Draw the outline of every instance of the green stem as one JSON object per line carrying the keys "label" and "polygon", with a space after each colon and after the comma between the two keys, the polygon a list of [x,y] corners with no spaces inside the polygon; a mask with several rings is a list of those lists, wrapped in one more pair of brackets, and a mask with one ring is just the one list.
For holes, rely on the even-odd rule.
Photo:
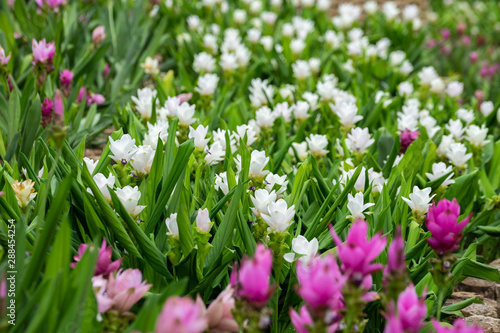
{"label": "green stem", "polygon": [[443,304],[445,293],[445,289],[443,288],[439,288],[438,291],[437,306],[438,304],[436,317],[439,322],[441,318],[441,309]]}
{"label": "green stem", "polygon": [[278,309],[279,305],[280,289],[280,278],[282,267],[282,263],[280,263],[278,268],[276,272],[276,283],[277,285],[276,290],[276,294],[275,307],[273,315],[273,331],[276,333],[280,332],[279,331],[278,319],[279,317]]}

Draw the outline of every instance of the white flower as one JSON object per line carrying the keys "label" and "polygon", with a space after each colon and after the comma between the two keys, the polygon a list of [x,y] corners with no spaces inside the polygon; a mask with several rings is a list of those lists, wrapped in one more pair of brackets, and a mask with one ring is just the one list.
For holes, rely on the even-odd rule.
{"label": "white flower", "polygon": [[[99,189],[103,196],[110,202],[111,202],[111,198],[108,187],[113,188],[115,183],[115,177],[110,172],[108,178],[107,178],[101,173],[99,173],[95,175],[94,174],[93,179],[96,185]],[[88,189],[88,193],[92,193],[90,189]]]}
{"label": "white flower", "polygon": [[[347,183],[353,176],[356,170],[357,169],[350,169],[346,172],[343,167],[340,168],[341,174],[339,178],[339,182],[341,185],[340,187],[342,190]],[[365,175],[365,171],[366,171],[365,167],[361,167],[361,171],[355,183],[354,188],[357,191],[364,191],[365,187],[366,178]],[[352,165],[350,165],[350,159],[349,159],[345,161],[346,167],[349,166],[352,168]],[[335,179],[332,181],[333,185],[336,185],[336,181]]]}
{"label": "white flower", "polygon": [[251,104],[256,108],[263,106],[268,104],[268,99],[272,102],[274,95],[274,87],[271,85],[269,85],[267,80],[263,80],[259,78],[255,79],[252,79],[250,88],[249,86]]}
{"label": "white flower", "polygon": [[198,212],[196,219],[196,227],[203,232],[208,233],[210,230],[213,224],[210,220],[209,216],[209,212],[207,208],[203,209],[199,209]]}
{"label": "white flower", "polygon": [[349,129],[353,127],[355,123],[363,119],[363,116],[357,115],[358,109],[356,105],[352,103],[345,103],[343,102],[337,105],[330,104],[330,107],[339,118],[340,122],[345,129]]}
{"label": "white flower", "polygon": [[109,138],[110,143],[109,146],[110,150],[113,155],[109,155],[115,162],[119,163],[126,164],[129,159],[133,156],[136,150],[135,141],[129,134],[124,134],[120,139],[115,141],[110,137]]}
{"label": "white flower", "polygon": [[456,81],[454,81],[449,83],[446,89],[447,94],[451,97],[460,97],[461,93],[462,94],[464,87],[463,83]]}
{"label": "white flower", "polygon": [[294,205],[288,208],[286,201],[282,199],[280,199],[275,202],[271,202],[268,207],[268,214],[261,214],[261,216],[268,225],[271,232],[284,232],[289,227],[293,220],[294,214],[295,214]]}
{"label": "white flower", "polygon": [[218,47],[217,41],[217,37],[211,34],[205,34],[203,37],[203,45],[210,53],[215,54],[217,53]]}
{"label": "white flower", "polygon": [[327,30],[324,36],[325,43],[329,46],[334,49],[338,49],[340,46],[343,40],[343,38],[341,34],[337,34],[335,31],[331,30]]}
{"label": "white flower", "polygon": [[293,35],[294,31],[293,25],[290,23],[284,23],[282,27],[282,35],[285,37],[289,38]]}
{"label": "white flower", "polygon": [[321,61],[320,59],[316,58],[310,58],[309,61],[309,67],[312,73],[316,74],[320,71]]}
{"label": "white flower", "polygon": [[301,39],[293,39],[290,43],[290,48],[293,54],[296,55],[300,55],[304,49],[306,45],[304,41]]}
{"label": "white flower", "polygon": [[435,70],[433,66],[429,66],[427,67],[423,67],[421,71],[417,74],[420,80],[420,84],[423,85],[430,85],[433,80],[439,77]]}
{"label": "white flower", "polygon": [[277,197],[275,191],[268,192],[268,190],[264,189],[259,189],[254,192],[254,196],[249,196],[255,208],[251,208],[252,211],[257,218],[261,217],[261,214],[268,214],[268,207],[270,203],[276,201]]}
{"label": "white flower", "polygon": [[266,177],[264,183],[265,183],[265,187],[268,191],[272,191],[273,189],[277,188],[277,196],[280,197],[280,196],[286,189],[288,182],[286,179],[287,175],[280,176],[276,174],[269,173]]}
{"label": "white flower", "polygon": [[[452,168],[451,166],[447,166],[444,162],[437,162],[439,163],[434,163],[432,166],[432,173],[426,173],[427,178],[431,181],[433,181],[447,174],[451,173],[453,169]],[[440,186],[446,187],[455,182],[452,178],[454,174],[450,174],[443,182]]]}
{"label": "white flower", "polygon": [[157,91],[153,89],[146,87],[137,91],[137,97],[133,96],[131,97],[132,101],[136,104],[136,111],[140,113],[142,118],[148,119],[151,117],[153,105],[153,99],[156,97]]}
{"label": "white flower", "polygon": [[189,29],[193,31],[198,29],[200,25],[201,21],[199,17],[195,15],[190,15],[192,16],[187,17],[187,22]]}
{"label": "white flower", "polygon": [[300,235],[292,240],[292,250],[296,253],[291,252],[284,255],[285,260],[292,263],[295,258],[295,253],[299,254],[300,255],[298,260],[307,265],[316,255],[318,252],[319,244],[318,240],[314,237],[310,242],[304,236]]}
{"label": "white flower", "polygon": [[388,50],[391,44],[391,41],[386,37],[384,37],[378,41],[375,46],[377,55],[382,59],[385,59],[387,56]]}
{"label": "white flower", "polygon": [[349,216],[348,217],[354,220],[359,218],[363,219],[365,217],[364,212],[364,211],[370,207],[375,205],[374,203],[370,203],[364,204],[364,196],[362,192],[358,192],[354,197],[349,193],[348,196],[348,200],[347,207],[351,215]]}
{"label": "white flower", "polygon": [[[215,187],[214,185],[215,190],[219,190],[219,189],[225,194],[227,194],[229,191],[229,186],[227,178],[227,173],[225,172],[220,173],[222,174],[216,175],[215,176]],[[238,181],[237,177],[236,180],[237,181]]]}
{"label": "white flower", "polygon": [[407,60],[405,60],[402,64],[400,68],[400,72],[405,75],[409,75],[413,70],[413,65]]}
{"label": "white flower", "polygon": [[429,187],[421,190],[416,186],[413,187],[413,192],[409,194],[409,199],[402,197],[403,200],[408,204],[411,209],[417,216],[421,216],[421,214],[425,214],[428,210],[432,199],[435,195],[430,196],[432,189]]}
{"label": "white flower", "polygon": [[179,119],[179,124],[182,125],[188,126],[194,123],[196,120],[194,117],[195,109],[195,105],[191,105],[187,102],[184,102],[176,108],[176,115]]}
{"label": "white flower", "polygon": [[138,186],[133,187],[129,186],[125,186],[124,188],[117,188],[115,192],[120,201],[133,218],[136,218],[142,211],[146,206],[142,206],[138,205],[139,200],[141,196],[141,192],[139,190]]}
{"label": "white flower", "polygon": [[215,67],[215,60],[212,55],[209,54],[205,52],[202,52],[194,56],[193,68],[194,70],[195,71],[199,73],[202,72],[206,72],[210,73],[214,71]]}
{"label": "white flower", "polygon": [[463,167],[472,156],[472,154],[467,154],[467,147],[462,143],[452,143],[448,149],[447,153],[446,151],[446,156],[454,166],[459,167],[457,168]]}
{"label": "white flower", "polygon": [[308,149],[307,142],[303,141],[305,142],[298,143],[294,142],[292,143],[292,147],[290,147],[289,152],[290,155],[295,156],[294,149],[297,154],[297,158],[298,157],[300,161],[304,161],[308,156]]}
{"label": "white flower", "polygon": [[31,179],[27,179],[22,181],[15,180],[11,185],[13,191],[15,195],[19,207],[24,208],[35,198],[37,194],[34,187],[35,183]]}
{"label": "white flower", "polygon": [[256,117],[255,115],[257,125],[261,128],[271,128],[273,125],[276,118],[276,115],[272,112],[270,108],[266,106],[263,106],[257,110],[256,113]]}
{"label": "white flower", "polygon": [[397,66],[401,65],[406,58],[406,56],[405,52],[401,51],[394,51],[390,53],[389,57],[389,61],[393,66]]}
{"label": "white flower", "polygon": [[484,101],[486,102],[481,103],[480,109],[481,115],[482,113],[484,117],[488,117],[493,111],[494,110],[494,106],[493,102],[489,101]]}
{"label": "white flower", "polygon": [[157,75],[159,72],[159,64],[158,59],[147,57],[145,60],[145,61],[141,66],[144,70],[146,74],[153,75]]}
{"label": "white flower", "polygon": [[490,141],[486,139],[488,132],[488,128],[486,128],[484,124],[480,127],[476,125],[471,125],[466,131],[466,137],[469,142],[473,145],[477,147],[482,147]]}
{"label": "white flower", "polygon": [[418,18],[419,13],[419,9],[417,5],[413,4],[409,4],[411,5],[407,5],[403,10],[403,20],[409,22],[407,21],[412,21]]}
{"label": "white flower", "polygon": [[[94,161],[93,159],[86,157],[84,157],[83,160],[85,163],[90,174],[92,175],[99,161],[99,160]],[[42,169],[42,173],[43,175],[43,171]],[[40,177],[41,177],[40,173],[39,176]]]}
{"label": "white flower", "polygon": [[299,81],[303,81],[310,77],[311,75],[311,70],[308,62],[303,60],[298,60],[296,63],[292,64],[292,67],[295,78]]}
{"label": "white flower", "polygon": [[414,89],[413,85],[409,82],[405,81],[406,82],[401,82],[398,86],[398,91],[401,96],[408,97],[413,93]]}
{"label": "white flower", "polygon": [[354,70],[352,59],[348,59],[343,65],[343,67],[347,72],[351,73],[351,74],[355,72],[355,68]]}
{"label": "white flower", "polygon": [[268,170],[264,170],[265,167],[269,161],[269,157],[267,157],[264,151],[260,151],[254,150],[251,154],[251,158],[249,172],[249,178],[254,178],[258,180],[262,180],[269,172]]}
{"label": "white flower", "polygon": [[272,37],[270,36],[264,36],[260,38],[260,43],[263,47],[266,52],[270,52],[273,48],[273,46],[274,42]]}
{"label": "white flower", "polygon": [[307,144],[308,144],[310,153],[315,156],[320,157],[325,156],[328,152],[329,151],[325,149],[328,145],[328,141],[326,135],[315,134],[311,134],[306,140]]}
{"label": "white flower", "polygon": [[204,150],[210,140],[210,138],[206,138],[208,131],[208,126],[199,125],[196,129],[190,126],[189,131],[188,138],[193,138],[195,147],[200,150]]}
{"label": "white flower", "polygon": [[[368,176],[370,184],[372,184],[372,192],[381,192],[387,181],[383,176],[384,175],[380,172],[375,172],[372,168],[368,170]],[[361,177],[359,178],[363,178],[365,177]]]}
{"label": "white flower", "polygon": [[179,230],[177,220],[177,213],[173,213],[175,214],[171,214],[170,217],[165,220],[166,226],[168,230],[167,235],[169,235],[176,239],[179,239]]}
{"label": "white flower", "polygon": [[295,86],[288,84],[285,85],[279,89],[279,93],[281,97],[285,100],[292,101],[294,100],[294,96],[293,94],[295,91]]}
{"label": "white flower", "polygon": [[261,13],[261,17],[264,22],[269,25],[274,25],[274,22],[275,24],[277,18],[277,14],[273,12],[265,11]]}
{"label": "white flower", "polygon": [[249,62],[251,57],[251,53],[250,50],[243,45],[239,45],[235,50],[235,54],[237,61],[239,67],[246,67]]}
{"label": "white flower", "polygon": [[399,14],[399,10],[394,2],[390,1],[383,3],[382,11],[388,20],[392,20],[396,18]]}
{"label": "white flower", "polygon": [[378,5],[376,1],[367,1],[364,5],[364,9],[367,14],[374,14],[378,9]]}
{"label": "white flower", "polygon": [[131,157],[130,163],[132,167],[135,174],[140,175],[149,174],[154,158],[155,152],[150,146],[145,145],[139,146],[132,158]]}
{"label": "white flower", "polygon": [[375,141],[371,136],[367,128],[353,128],[351,132],[347,134],[347,138],[345,141],[347,148],[352,151],[361,152],[365,152],[369,146],[371,146]]}
{"label": "white flower", "polygon": [[319,98],[319,96],[318,95],[310,92],[305,92],[302,96],[302,98],[308,102],[310,106],[310,109],[313,111],[319,108],[318,102]]}
{"label": "white flower", "polygon": [[461,108],[457,110],[457,117],[466,122],[467,125],[474,121],[475,117],[474,111],[465,109],[463,108]]}
{"label": "white flower", "polygon": [[247,39],[251,44],[255,44],[258,43],[261,37],[261,31],[257,29],[253,28],[252,28],[248,30],[247,35]]}
{"label": "white flower", "polygon": [[461,140],[463,134],[465,130],[461,121],[457,119],[458,120],[450,120],[448,124],[445,125],[445,128],[454,136],[455,140]]}
{"label": "white flower", "polygon": [[430,87],[430,91],[437,94],[442,93],[445,89],[445,84],[443,80],[439,77],[437,77],[431,81]]}
{"label": "white flower", "polygon": [[359,20],[361,13],[361,7],[347,3],[339,5],[338,10],[339,15],[333,18],[332,21],[335,26],[341,29],[350,28],[353,24],[353,23]]}
{"label": "white flower", "polygon": [[221,67],[224,72],[232,72],[236,69],[238,68],[238,64],[237,59],[235,55],[231,53],[223,53],[221,56],[219,63]]}
{"label": "white flower", "polygon": [[214,94],[217,87],[217,86],[219,79],[218,75],[208,73],[198,78],[198,83],[196,88],[194,89],[202,96],[210,96]]}
{"label": "white flower", "polygon": [[208,165],[215,165],[224,160],[225,152],[220,142],[216,140],[212,145],[206,152],[205,158],[204,158]]}
{"label": "white flower", "polygon": [[308,103],[304,101],[298,101],[293,108],[293,114],[295,118],[295,119],[303,121],[309,118],[309,111],[310,107],[309,103]]}
{"label": "white flower", "polygon": [[241,9],[235,9],[233,13],[233,19],[235,23],[240,25],[244,23],[246,21],[246,17],[247,15],[245,10]]}
{"label": "white flower", "polygon": [[177,109],[180,104],[181,104],[181,100],[176,96],[172,96],[174,97],[168,97],[166,101],[165,100],[164,108],[161,108],[165,110],[166,111],[162,111],[165,113],[164,120],[168,119],[166,118],[167,116],[174,117],[176,116]]}
{"label": "white flower", "polygon": [[169,124],[167,121],[159,120],[153,125],[149,122],[147,123],[148,129],[148,133],[145,134],[143,141],[143,145],[147,145],[151,146],[155,151],[158,143],[158,137],[165,143],[168,136],[168,132]]}
{"label": "white flower", "polygon": [[437,149],[437,153],[442,156],[446,156],[448,150],[451,145],[451,144],[455,143],[455,142],[452,135],[451,134],[449,135],[443,135],[440,144]]}
{"label": "white flower", "polygon": [[246,143],[244,142],[247,146],[251,146],[258,138],[257,134],[253,129],[251,126],[247,125],[243,125],[237,126],[236,133],[235,131],[234,136],[238,142],[238,144],[240,140],[244,140],[246,134],[247,139]]}

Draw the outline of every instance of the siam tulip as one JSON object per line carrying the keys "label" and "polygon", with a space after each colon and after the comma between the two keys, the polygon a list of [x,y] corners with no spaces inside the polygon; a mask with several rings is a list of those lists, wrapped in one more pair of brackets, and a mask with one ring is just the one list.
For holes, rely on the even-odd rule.
{"label": "siam tulip", "polygon": [[67,96],[68,96],[71,90],[71,83],[73,79],[74,75],[69,69],[65,69],[60,73],[60,77],[61,87],[66,97]]}
{"label": "siam tulip", "polygon": [[268,224],[270,232],[277,233],[285,232],[287,228],[292,224],[295,213],[294,205],[289,207],[284,199],[280,199],[275,202],[269,203],[268,209],[268,213],[264,214],[263,212],[261,215],[262,219]]}
{"label": "siam tulip", "polygon": [[92,158],[84,157],[83,160],[85,162],[85,166],[86,164],[88,170],[91,175],[93,174],[96,167],[99,161],[99,160],[94,161]]}
{"label": "siam tulip", "polygon": [[211,96],[215,93],[219,79],[218,75],[216,74],[212,74],[208,73],[204,75],[199,77],[197,87],[194,89],[202,96]]}
{"label": "siam tulip", "polygon": [[196,122],[196,118],[194,118],[195,110],[195,104],[191,105],[186,102],[182,102],[176,109],[176,116],[178,117],[179,121],[179,125],[185,126],[187,127],[195,122]]}
{"label": "siam tulip", "polygon": [[347,138],[345,141],[346,146],[350,151],[360,153],[364,153],[375,141],[371,136],[367,128],[362,128],[357,127],[353,129],[347,134]]}
{"label": "siam tulip", "polygon": [[[103,239],[101,246],[99,249],[94,275],[97,276],[101,275],[105,277],[105,278],[119,269],[123,260],[123,257],[117,260],[112,262],[112,245],[107,246],[106,239]],[[71,263],[71,267],[75,268],[79,261],[80,261],[87,250],[88,249],[93,247],[93,245],[81,244],[78,249],[78,255],[72,258],[76,261],[73,263]]]}
{"label": "siam tulip", "polygon": [[196,228],[200,231],[204,233],[208,233],[214,223],[210,221],[209,212],[207,208],[203,209],[199,209],[197,214],[196,221]]}
{"label": "siam tulip", "polygon": [[157,320],[155,333],[168,333],[172,332],[189,333],[203,333],[208,327],[208,323],[207,319],[204,315],[204,305],[194,301],[188,297],[181,297],[176,296],[168,298]]}
{"label": "siam tulip", "polygon": [[409,194],[409,198],[401,197],[408,205],[411,209],[415,218],[418,220],[423,217],[424,214],[428,211],[431,201],[435,194],[431,196],[430,194],[432,190],[430,187],[421,190],[416,186],[413,187],[413,193]]}
{"label": "siam tulip", "polygon": [[310,333],[309,329],[314,327],[314,322],[306,306],[302,306],[299,311],[299,313],[298,313],[292,308],[290,308],[289,315],[292,323],[295,329],[298,333]]}
{"label": "siam tulip", "polygon": [[474,147],[481,148],[485,146],[489,141],[490,140],[486,140],[486,138],[488,134],[488,128],[486,128],[484,124],[480,127],[476,125],[470,125],[466,130],[466,138]]}
{"label": "siam tulip", "polygon": [[400,154],[406,152],[406,151],[412,142],[413,143],[419,136],[420,135],[418,131],[411,131],[407,129],[405,129],[400,135]]}
{"label": "siam tulip", "polygon": [[457,221],[460,214],[460,207],[455,198],[451,203],[448,199],[443,199],[436,205],[432,205],[429,209],[426,219],[426,226],[433,236],[427,240],[428,244],[432,247],[436,254],[441,257],[449,255],[459,248],[458,242],[462,239],[462,231],[470,220],[472,214],[460,222]]}
{"label": "siam tulip", "polygon": [[47,70],[51,69],[53,57],[55,56],[55,41],[47,43],[45,39],[38,42],[34,38],[32,41],[33,65],[40,64],[44,66]]}
{"label": "siam tulip", "polygon": [[105,27],[103,26],[98,26],[93,30],[92,34],[92,38],[93,42],[96,46],[99,46],[104,39],[106,38]]}
{"label": "siam tulip", "polygon": [[259,189],[254,192],[254,196],[249,196],[254,206],[251,210],[257,218],[261,217],[261,214],[268,214],[269,210],[268,209],[270,202],[276,202],[277,196],[274,190],[270,192],[265,189]]}
{"label": "siam tulip", "polygon": [[47,127],[50,123],[52,119],[53,115],[54,107],[53,101],[49,98],[45,97],[44,101],[41,104],[41,124],[43,128]]}
{"label": "siam tulip", "polygon": [[266,190],[271,191],[273,191],[273,189],[276,189],[277,193],[276,194],[278,198],[280,198],[282,194],[286,189],[286,187],[288,183],[287,177],[286,175],[280,176],[276,174],[268,173],[264,181]]}
{"label": "siam tulip", "polygon": [[27,179],[27,180],[20,182],[17,180],[12,183],[12,188],[16,197],[17,202],[20,208],[24,210],[28,205],[36,196],[37,194],[34,187],[35,183],[31,179]]}
{"label": "siam tulip", "polygon": [[66,0],[35,0],[36,4],[41,8],[43,8],[45,4],[53,10],[55,11],[53,12],[58,12],[60,7],[66,4]]}
{"label": "siam tulip", "polygon": [[463,91],[464,87],[463,83],[457,81],[453,81],[449,83],[446,89],[446,94],[447,92],[448,96],[456,98],[461,96],[461,95]]}
{"label": "siam tulip", "polygon": [[140,65],[144,70],[146,74],[153,75],[153,76],[159,74],[159,63],[158,59],[154,58],[148,56],[145,60],[145,62]]}
{"label": "siam tulip", "polygon": [[269,157],[267,157],[264,151],[260,151],[254,150],[251,154],[250,166],[249,171],[249,177],[259,182],[261,182],[264,178],[269,172],[268,170],[264,170],[269,161]]}
{"label": "siam tulip", "polygon": [[238,270],[236,263],[231,274],[230,284],[234,288],[236,297],[245,301],[257,307],[263,307],[269,300],[274,290],[275,289],[269,286],[272,264],[272,254],[271,250],[265,248],[264,244],[258,244],[253,258],[244,257]]}
{"label": "siam tulip", "polygon": [[309,150],[312,155],[319,158],[326,155],[329,151],[325,149],[328,145],[328,140],[326,136],[326,135],[315,134],[311,134],[310,136],[306,138],[306,141],[309,147]]}
{"label": "siam tulip", "polygon": [[137,205],[141,196],[141,193],[138,186],[133,187],[129,186],[126,186],[122,188],[117,188],[115,192],[121,202],[129,214],[135,219],[142,211],[146,206]]}
{"label": "siam tulip", "polygon": [[350,128],[354,127],[355,123],[356,123],[363,119],[363,116],[357,115],[358,109],[355,103],[347,103],[343,102],[337,105],[330,104],[330,107],[339,118],[340,122],[345,130],[349,130]]}
{"label": "siam tulip", "polygon": [[0,65],[2,66],[6,66],[8,64],[11,57],[11,53],[9,53],[6,57],[5,51],[0,45]]}
{"label": "siam tulip", "polygon": [[485,102],[481,103],[480,109],[480,113],[485,117],[488,117],[494,110],[494,106],[493,102],[489,101],[483,101]]}
{"label": "siam tulip", "polygon": [[168,230],[167,235],[171,236],[172,238],[179,239],[179,232],[177,220],[177,213],[174,213],[170,215],[170,217],[165,220],[166,226]]}
{"label": "siam tulip", "polygon": [[484,329],[474,325],[475,326],[467,326],[467,325],[466,321],[462,318],[457,318],[454,322],[452,327],[445,327],[440,324],[437,320],[433,319],[432,321],[434,328],[436,331],[436,333],[483,333]]}
{"label": "siam tulip", "polygon": [[330,254],[323,257],[316,257],[307,265],[301,262],[297,262],[297,276],[299,283],[297,292],[306,303],[309,308],[314,311],[313,315],[324,311],[329,308],[333,310],[341,308],[342,289],[347,278],[341,273],[334,256]]}
{"label": "siam tulip", "polygon": [[124,134],[120,139],[116,141],[109,137],[110,144],[109,142],[109,148],[112,154],[114,154],[109,156],[116,162],[124,165],[128,163],[128,162],[135,153],[137,149],[135,145],[135,140],[128,134]]}
{"label": "siam tulip", "polygon": [[193,138],[194,142],[195,148],[201,151],[202,151],[206,148],[208,143],[210,140],[210,138],[206,138],[208,131],[208,126],[199,125],[195,130],[193,127],[189,126],[189,131],[188,138]]}
{"label": "siam tulip", "polygon": [[[425,291],[423,296],[419,298],[412,283],[399,295],[396,306],[392,303],[389,305],[388,310],[386,327],[384,332],[387,333],[401,332],[410,333],[417,333],[425,324],[424,320],[427,315],[427,307],[425,301]],[[397,306],[397,314],[395,308],[396,308]]]}
{"label": "siam tulip", "polygon": [[300,235],[292,240],[292,250],[295,252],[286,253],[284,256],[285,260],[289,262],[293,262],[297,253],[299,256],[298,260],[302,262],[302,263],[306,265],[310,263],[316,256],[318,252],[319,242],[318,244],[318,239],[314,238],[309,242],[304,236]]}
{"label": "siam tulip", "polygon": [[351,215],[347,216],[352,220],[361,219],[365,218],[364,211],[370,207],[375,205],[374,203],[370,203],[364,204],[364,197],[363,193],[359,192],[357,193],[356,193],[354,197],[349,192],[348,196],[348,200],[347,207]]}
{"label": "siam tulip", "polygon": [[138,269],[128,269],[124,271],[120,269],[116,274],[111,274],[109,278],[106,290],[107,296],[113,300],[113,304],[112,308],[120,313],[124,313],[129,311],[135,303],[137,303],[151,287],[151,284],[146,284],[146,281],[142,281],[142,272]]}
{"label": "siam tulip", "polygon": [[383,276],[383,282],[386,292],[391,299],[396,300],[400,292],[404,289],[407,284],[407,270],[404,246],[404,240],[401,233],[401,226],[398,226],[396,230],[395,236],[388,249],[387,260],[387,265],[384,269]]}
{"label": "siam tulip", "polygon": [[452,178],[453,176],[452,171],[453,173],[453,169],[451,166],[447,166],[446,163],[442,162],[437,162],[439,163],[434,163],[432,166],[432,173],[426,173],[427,179],[428,177],[429,181],[433,181],[447,174],[449,174],[449,176],[445,179],[441,185],[441,186],[445,188],[454,183],[455,182]]}
{"label": "siam tulip", "polygon": [[447,151],[446,152],[446,156],[455,167],[459,168],[463,168],[465,167],[468,160],[472,157],[472,153],[467,153],[467,148],[464,144],[460,143],[451,143]]}
{"label": "siam tulip", "polygon": [[215,141],[209,149],[207,147],[205,158],[204,158],[208,165],[215,165],[224,160],[224,157],[226,153],[224,149],[219,141]]}
{"label": "siam tulip", "polygon": [[[111,198],[108,187],[113,189],[115,182],[115,177],[110,171],[108,178],[101,173],[98,173],[93,176],[93,179],[96,185],[104,197],[108,202],[111,202]],[[90,189],[88,189],[88,193],[92,193]]]}
{"label": "siam tulip", "polygon": [[220,293],[217,297],[209,306],[205,312],[204,315],[208,322],[208,328],[210,332],[217,333],[238,332],[239,328],[238,324],[235,320],[232,312],[235,307],[234,293],[233,289],[229,284],[226,289]]}
{"label": "siam tulip", "polygon": [[137,91],[137,97],[133,96],[131,98],[134,103],[135,103],[136,107],[136,111],[140,113],[141,117],[147,120],[151,118],[153,107],[153,102],[157,95],[157,91],[153,89],[146,87]]}

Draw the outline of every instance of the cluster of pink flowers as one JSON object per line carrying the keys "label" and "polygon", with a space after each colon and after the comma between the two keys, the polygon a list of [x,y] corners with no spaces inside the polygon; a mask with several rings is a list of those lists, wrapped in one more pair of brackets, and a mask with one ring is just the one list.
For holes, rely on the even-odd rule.
{"label": "cluster of pink flowers", "polygon": [[[97,262],[95,270],[95,276],[102,275],[106,277],[120,268],[123,258],[119,259],[115,261],[112,261],[112,246],[107,246],[106,241],[107,240],[103,239],[101,247],[99,249]],[[78,250],[78,255],[74,257],[75,262],[71,264],[71,268],[75,268],[77,263],[79,262],[89,247],[89,245],[85,244],[81,244]]]}
{"label": "cluster of pink flowers", "polygon": [[67,3],[67,0],[35,0],[35,1],[40,8],[43,8],[45,4],[53,10],[57,12],[59,9],[61,7]]}
{"label": "cluster of pink flowers", "polygon": [[41,104],[41,124],[44,128],[48,126],[49,125],[51,121],[53,116],[54,106],[52,99],[45,97],[44,101]]}
{"label": "cluster of pink flowers", "polygon": [[52,66],[53,57],[55,56],[55,45],[54,41],[49,43],[44,39],[40,41],[36,41],[34,38],[32,41],[33,65],[40,64],[46,66]]}
{"label": "cluster of pink flowers", "polygon": [[60,74],[61,89],[63,90],[65,96],[68,96],[71,90],[71,85],[74,75],[69,69],[64,69]]}
{"label": "cluster of pink flowers", "polygon": [[95,104],[99,105],[105,102],[105,99],[103,95],[95,93],[92,93],[84,87],[81,87],[79,93],[77,97],[77,101],[81,103],[85,96],[85,101],[88,106]]}
{"label": "cluster of pink flowers", "polygon": [[462,318],[457,318],[454,322],[452,327],[445,327],[435,320],[433,320],[433,325],[436,331],[436,333],[482,333],[484,330],[481,328],[476,326],[472,326],[468,327],[466,323]]}
{"label": "cluster of pink flowers", "polygon": [[418,296],[412,283],[398,296],[397,305],[390,303],[388,307],[388,313],[386,316],[387,321],[384,333],[399,332],[417,333],[424,325],[424,320],[427,315],[427,308],[425,302],[425,291],[420,299]]}

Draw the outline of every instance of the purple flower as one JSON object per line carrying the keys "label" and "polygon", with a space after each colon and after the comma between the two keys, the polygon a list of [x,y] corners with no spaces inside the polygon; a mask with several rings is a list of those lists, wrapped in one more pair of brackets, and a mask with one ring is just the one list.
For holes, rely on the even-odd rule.
{"label": "purple flower", "polygon": [[441,37],[445,40],[449,39],[451,35],[450,30],[446,28],[441,31]]}
{"label": "purple flower", "polygon": [[424,320],[427,314],[427,308],[425,302],[425,296],[419,298],[412,283],[398,296],[397,309],[397,313],[395,313],[393,302],[389,307],[387,318],[387,324],[385,329],[385,333],[398,332],[415,333],[424,326]]}
{"label": "purple flower", "polygon": [[94,43],[94,44],[99,45],[106,37],[105,31],[105,27],[103,26],[98,26],[93,30],[92,35],[92,39]]}
{"label": "purple flower", "polygon": [[388,249],[388,256],[387,265],[384,270],[384,277],[395,274],[405,274],[407,268],[405,262],[404,240],[403,240],[401,232],[401,227],[398,225],[395,236]]}
{"label": "purple flower", "polygon": [[272,266],[272,254],[271,250],[265,248],[264,244],[258,244],[254,257],[252,258],[245,257],[242,261],[241,266],[238,271],[236,264],[231,274],[231,284],[235,289],[235,295],[244,299],[257,306],[264,306],[267,302],[274,291],[269,285]]}
{"label": "purple flower", "polygon": [[347,279],[341,273],[337,264],[336,260],[333,255],[325,255],[327,256],[315,258],[307,265],[298,260],[297,265],[297,276],[300,284],[298,288],[298,293],[312,309],[318,309],[328,307],[335,309],[339,309],[339,300],[342,296],[342,289]]}
{"label": "purple flower", "polygon": [[44,39],[38,42],[34,39],[32,40],[32,44],[33,60],[34,58],[33,64],[37,64],[37,63],[45,65],[52,65],[52,60],[55,55],[55,42],[46,43],[46,40]]}
{"label": "purple flower", "polygon": [[44,128],[49,125],[53,116],[53,112],[54,106],[53,101],[49,98],[47,96],[41,104],[41,110],[42,108],[41,115],[41,124]]}
{"label": "purple flower", "polygon": [[478,53],[476,52],[478,51],[474,51],[469,54],[469,58],[471,62],[471,63],[475,64],[477,61],[479,57]]}
{"label": "purple flower", "polygon": [[62,85],[65,86],[69,86],[71,83],[74,76],[74,75],[70,70],[66,69],[64,69],[62,73],[60,75],[60,80]]}
{"label": "purple flower", "polygon": [[456,200],[450,201],[446,199],[442,199],[437,205],[432,205],[429,209],[426,219],[426,224],[427,228],[433,236],[427,240],[428,244],[431,246],[438,256],[443,256],[451,253],[460,247],[458,244],[462,237],[461,231],[463,230],[471,218],[472,214],[465,219],[458,223],[458,218],[460,214],[460,207]]}
{"label": "purple flower", "polygon": [[404,153],[408,149],[409,145],[415,141],[419,136],[419,132],[417,131],[411,131],[407,129],[405,129],[400,135],[400,153]]}
{"label": "purple flower", "polygon": [[345,245],[334,231],[332,227],[329,228],[337,247],[338,256],[342,264],[342,270],[357,280],[366,276],[371,276],[372,273],[382,269],[384,265],[371,262],[379,256],[386,246],[386,239],[382,237],[378,234],[373,236],[369,241],[367,237],[368,224],[363,219],[357,219],[352,225],[347,236]]}
{"label": "purple flower", "polygon": [[482,328],[475,326],[468,327],[464,319],[460,318],[459,318],[454,321],[453,326],[454,327],[443,327],[437,320],[433,319],[433,325],[436,331],[436,333],[483,333],[484,331]]}
{"label": "purple flower", "polygon": [[[112,249],[112,245],[106,247],[106,241],[107,240],[103,239],[101,247],[99,250],[97,262],[94,275],[102,275],[107,276],[114,271],[118,270],[123,260],[123,258],[117,260],[111,263]],[[81,244],[78,250],[79,255],[73,257],[76,262],[71,264],[71,268],[75,268],[77,263],[80,261],[89,246],[86,244]]]}
{"label": "purple flower", "polygon": [[207,319],[203,316],[204,306],[198,302],[194,302],[190,297],[179,297],[175,296],[168,299],[163,308],[157,320],[155,333],[183,332],[188,333],[203,333],[208,327]]}

